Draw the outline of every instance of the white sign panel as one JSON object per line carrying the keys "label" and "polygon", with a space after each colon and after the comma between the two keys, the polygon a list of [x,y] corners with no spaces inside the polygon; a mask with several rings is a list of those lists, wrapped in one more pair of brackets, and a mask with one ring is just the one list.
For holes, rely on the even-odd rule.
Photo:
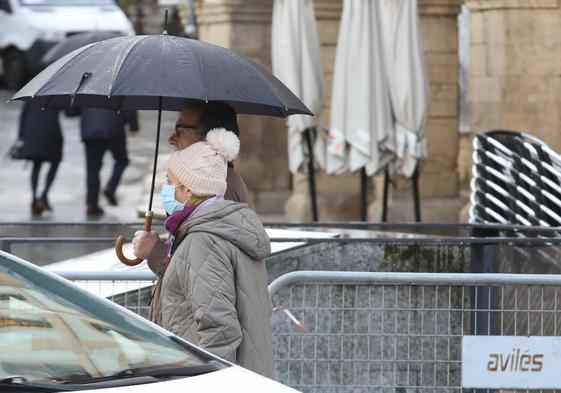
{"label": "white sign panel", "polygon": [[462,387],[468,388],[541,389],[550,389],[561,388],[561,337],[533,336],[529,337],[511,336],[463,336],[462,341]]}

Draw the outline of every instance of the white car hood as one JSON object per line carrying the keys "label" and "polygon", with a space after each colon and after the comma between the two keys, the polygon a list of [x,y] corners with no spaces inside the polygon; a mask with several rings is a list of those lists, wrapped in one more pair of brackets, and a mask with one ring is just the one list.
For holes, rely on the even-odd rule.
{"label": "white car hood", "polygon": [[152,393],[156,392],[177,393],[193,392],[194,393],[217,393],[232,392],[255,393],[293,393],[298,391],[289,387],[267,378],[261,376],[238,366],[233,366],[225,369],[193,377],[188,377],[162,382],[139,385],[79,391],[81,393]]}

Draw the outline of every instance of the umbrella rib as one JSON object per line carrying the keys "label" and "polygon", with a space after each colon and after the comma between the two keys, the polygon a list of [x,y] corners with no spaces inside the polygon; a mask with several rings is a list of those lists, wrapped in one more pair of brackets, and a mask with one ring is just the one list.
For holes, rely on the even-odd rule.
{"label": "umbrella rib", "polygon": [[110,85],[109,90],[109,96],[111,96],[111,92],[113,88],[114,84],[114,83],[118,78],[123,68],[123,66],[126,61],[131,53],[138,44],[151,36],[147,35],[142,37],[135,42],[134,43],[123,59],[123,60],[119,66],[119,69],[116,75],[113,79]]}

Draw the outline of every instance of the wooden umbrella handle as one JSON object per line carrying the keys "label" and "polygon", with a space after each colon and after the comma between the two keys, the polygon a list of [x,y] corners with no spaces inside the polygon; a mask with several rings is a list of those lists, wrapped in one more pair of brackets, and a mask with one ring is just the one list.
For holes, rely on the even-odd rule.
{"label": "wooden umbrella handle", "polygon": [[[123,245],[126,239],[122,236],[119,236],[116,241],[115,246],[115,251],[118,258],[122,263],[128,266],[135,266],[141,263],[144,260],[140,258],[130,259],[125,256],[123,252]],[[152,211],[147,211],[145,215],[144,231],[150,232],[152,223],[153,215]]]}

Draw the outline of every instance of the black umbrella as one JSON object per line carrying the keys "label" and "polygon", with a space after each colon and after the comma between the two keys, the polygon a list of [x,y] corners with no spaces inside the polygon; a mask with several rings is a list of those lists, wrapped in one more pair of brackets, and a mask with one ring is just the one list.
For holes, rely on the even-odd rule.
{"label": "black umbrella", "polygon": [[[160,134],[162,110],[181,111],[188,100],[219,101],[228,103],[240,114],[250,114],[283,117],[294,114],[314,115],[290,90],[264,68],[228,49],[186,38],[164,35],[118,37],[94,43],[71,52],[48,67],[14,95],[13,100],[32,100],[42,106],[85,106],[120,110],[131,109],[158,110],[158,121],[150,198],[145,218],[145,231],[151,229],[153,196]],[[122,247],[125,240],[121,235],[116,241],[116,253],[123,263],[131,266],[142,262],[139,258],[132,260],[123,256]]]}
{"label": "black umbrella", "polygon": [[33,99],[38,104],[63,107],[72,105],[98,107],[116,110],[134,109],[139,110],[153,110],[157,109],[179,111],[183,109],[186,99],[227,102],[240,114],[251,114],[284,117],[294,114],[312,114],[294,94],[268,71],[251,60],[246,59],[227,49],[195,40],[163,34],[162,35],[118,37],[91,44],[71,52],[48,67],[19,91],[13,99]]}
{"label": "black umbrella", "polygon": [[53,47],[41,58],[41,62],[46,66],[47,66],[69,53],[77,49],[89,44],[121,36],[121,33],[110,31],[91,31],[93,32],[88,32],[73,34],[57,44]]}

